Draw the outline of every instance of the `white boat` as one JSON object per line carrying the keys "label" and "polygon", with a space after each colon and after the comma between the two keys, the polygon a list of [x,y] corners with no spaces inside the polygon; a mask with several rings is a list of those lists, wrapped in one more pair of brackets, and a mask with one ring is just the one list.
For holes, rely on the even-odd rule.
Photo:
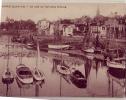
{"label": "white boat", "polygon": [[89,49],[85,49],[84,52],[89,53],[94,53],[94,48],[87,48]]}
{"label": "white boat", "polygon": [[17,77],[22,83],[27,84],[33,83],[33,78],[30,68],[29,68],[23,64],[19,64],[16,68],[16,75]]}
{"label": "white boat", "polygon": [[33,69],[32,74],[35,81],[44,81],[45,79],[44,73],[37,68],[40,66],[40,53],[39,42],[37,40],[37,54],[36,63],[36,67]]}
{"label": "white boat", "polygon": [[114,61],[107,61],[107,66],[112,68],[125,69],[125,67],[126,69],[125,64],[122,64]]}
{"label": "white boat", "polygon": [[62,74],[64,75],[68,75],[71,74],[70,69],[62,65],[57,65],[57,71]]}
{"label": "white boat", "polygon": [[52,44],[48,45],[48,48],[53,49],[67,49],[71,46],[69,45],[57,44]]}
{"label": "white boat", "polygon": [[32,72],[33,77],[35,81],[44,81],[45,79],[44,73],[39,70],[40,69],[35,68]]}
{"label": "white boat", "polygon": [[57,51],[52,50],[48,50],[48,53],[60,55],[67,56],[69,56],[69,54]]}

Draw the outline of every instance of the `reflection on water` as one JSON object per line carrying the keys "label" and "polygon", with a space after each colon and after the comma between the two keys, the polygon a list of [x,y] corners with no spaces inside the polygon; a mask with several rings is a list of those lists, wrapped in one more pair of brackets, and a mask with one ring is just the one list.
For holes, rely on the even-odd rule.
{"label": "reflection on water", "polygon": [[[113,76],[107,71],[108,67],[101,61],[89,59],[85,57],[73,56],[65,55],[58,53],[59,54],[48,52],[42,52],[41,50],[40,68],[39,68],[45,75],[45,82],[35,82],[31,84],[22,84],[19,80],[15,78],[14,82],[11,84],[3,84],[2,81],[2,74],[6,68],[6,59],[7,61],[6,49],[7,47],[1,41],[0,48],[0,75],[1,79],[0,84],[0,95],[3,96],[26,96],[30,97],[31,96],[48,96],[52,97],[53,96],[79,96],[83,97],[88,96],[104,96],[106,97],[111,96],[120,97],[124,96],[124,88],[125,84],[124,83],[124,78],[123,80]],[[10,60],[9,67],[16,77],[16,67],[19,63],[20,46],[18,44],[14,44],[14,46],[10,47]],[[27,66],[33,70],[36,65],[36,52],[31,50],[28,50],[24,48],[23,51],[23,57],[22,62]],[[57,70],[57,66],[65,66],[65,68],[68,68],[71,74],[64,74],[60,72]]]}

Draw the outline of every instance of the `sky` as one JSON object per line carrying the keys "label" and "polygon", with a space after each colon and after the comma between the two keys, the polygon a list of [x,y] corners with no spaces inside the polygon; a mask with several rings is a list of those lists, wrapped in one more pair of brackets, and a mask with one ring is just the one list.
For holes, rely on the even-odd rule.
{"label": "sky", "polygon": [[[96,14],[98,7],[100,11],[100,14],[106,16],[110,16],[112,12],[118,12],[119,15],[123,15],[126,14],[126,4],[113,3],[109,4],[110,3],[106,4],[88,3],[81,3],[61,4],[37,4],[15,3],[6,4],[8,3],[4,4],[3,3],[4,7],[2,7],[2,14],[1,21],[5,21],[5,20],[7,17],[12,18],[16,20],[24,19],[23,20],[31,19],[36,22],[39,20],[44,19],[46,19],[52,21],[62,18],[63,19],[69,19],[78,18],[82,16],[87,15],[91,17],[94,17]],[[12,6],[18,6],[16,5],[21,6],[21,5],[25,6],[25,8],[19,7],[12,8]],[[35,5],[40,6],[43,8],[35,8]],[[5,5],[10,5],[10,7],[5,7]],[[30,8],[30,6],[34,6],[33,8]],[[57,6],[61,6],[60,8]],[[49,8],[46,8],[47,7]]]}

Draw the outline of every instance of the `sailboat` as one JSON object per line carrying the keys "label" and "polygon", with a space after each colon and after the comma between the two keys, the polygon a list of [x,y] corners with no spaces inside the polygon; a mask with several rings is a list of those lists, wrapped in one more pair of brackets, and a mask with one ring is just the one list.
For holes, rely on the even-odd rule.
{"label": "sailboat", "polygon": [[120,78],[123,77],[125,77],[126,73],[126,67],[125,63],[120,63],[116,61],[107,61],[107,65],[109,68],[110,73],[114,74],[115,75]]}
{"label": "sailboat", "polygon": [[37,40],[37,55],[36,66],[32,72],[33,77],[35,81],[44,81],[45,79],[44,73],[39,70],[38,68],[40,64],[40,60],[39,62],[40,58],[40,53],[39,42]]}
{"label": "sailboat", "polygon": [[9,35],[8,38],[8,54],[7,63],[7,67],[5,71],[2,76],[2,82],[5,84],[9,84],[13,83],[14,79],[14,77],[12,73],[9,68]]}
{"label": "sailboat", "polygon": [[16,70],[16,76],[18,80],[19,80],[24,84],[29,84],[33,83],[33,78],[30,68],[28,67],[24,64],[22,64],[22,55],[23,47],[21,47],[22,49],[21,54],[20,63],[21,64],[17,65]]}
{"label": "sailboat", "polygon": [[[106,63],[107,63],[108,68],[109,67],[110,72],[116,74],[116,76],[121,77],[126,77],[126,63],[125,52],[126,52],[124,49],[124,53],[123,57],[124,55],[124,59],[120,59],[119,53],[118,49],[116,53],[118,54],[116,54],[118,59],[114,59],[111,61],[107,59]],[[110,42],[110,41],[109,40],[109,42]],[[116,41],[116,43],[117,43],[117,42]]]}
{"label": "sailboat", "polygon": [[[83,41],[84,45],[81,50],[85,53],[94,53],[95,50],[93,46],[89,44],[92,42],[90,42],[91,40],[91,33],[89,28],[88,29],[88,30],[85,34]],[[89,26],[89,25],[88,23],[88,28]]]}

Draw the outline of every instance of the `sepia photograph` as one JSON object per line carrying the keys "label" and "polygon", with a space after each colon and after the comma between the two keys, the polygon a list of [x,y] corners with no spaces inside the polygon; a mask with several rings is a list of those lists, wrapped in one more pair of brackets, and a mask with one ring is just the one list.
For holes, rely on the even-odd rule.
{"label": "sepia photograph", "polygon": [[22,3],[8,3],[3,2],[1,10],[0,31],[0,96],[9,97],[111,97],[115,97],[122,98],[126,96],[126,4],[120,3]]}

